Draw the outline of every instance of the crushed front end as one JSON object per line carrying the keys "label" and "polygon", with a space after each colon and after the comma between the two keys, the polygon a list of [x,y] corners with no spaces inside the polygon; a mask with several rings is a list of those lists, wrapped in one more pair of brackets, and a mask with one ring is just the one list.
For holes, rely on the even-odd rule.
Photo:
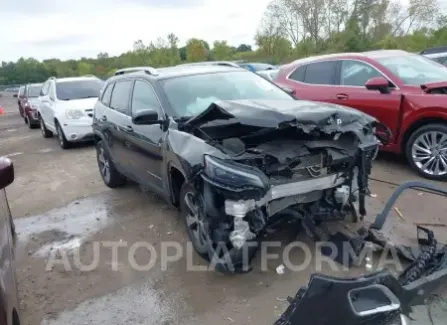
{"label": "crushed front end", "polygon": [[[378,149],[378,142],[374,128],[377,123],[374,119],[347,110],[326,109],[322,115],[315,106],[313,113],[307,110],[303,116],[292,118],[288,115],[275,115],[276,120],[285,119],[275,124],[263,124],[264,120],[246,121],[245,116],[229,115],[230,123],[217,123],[210,118],[194,128],[192,132],[226,153],[225,158],[204,154],[203,167],[200,174],[202,180],[201,187],[210,240],[214,243],[226,242],[230,250],[230,258],[220,264],[230,265],[233,272],[241,262],[241,250],[249,243],[255,243],[268,225],[284,218],[292,218],[300,221],[309,234],[318,238],[315,222],[345,220],[355,221],[359,214],[361,218],[366,214],[365,201],[372,161]],[[216,109],[207,115],[227,114]],[[230,104],[224,107],[230,110],[235,106]],[[258,107],[245,107],[250,110]],[[358,202],[358,208],[353,204]]]}

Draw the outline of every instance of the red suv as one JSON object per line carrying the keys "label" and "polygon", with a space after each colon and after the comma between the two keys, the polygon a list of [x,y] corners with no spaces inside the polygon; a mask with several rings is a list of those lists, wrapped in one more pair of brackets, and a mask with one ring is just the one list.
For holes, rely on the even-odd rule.
{"label": "red suv", "polygon": [[37,108],[38,102],[38,98],[43,84],[29,84],[25,86],[22,86],[19,91],[18,98],[19,113],[24,119],[25,123],[31,128],[39,127],[40,123],[39,122]]}
{"label": "red suv", "polygon": [[14,178],[14,170],[11,161],[5,158],[0,157],[0,325],[20,325],[18,312],[19,308],[15,271],[13,264],[13,260],[14,254],[13,250],[14,244],[14,226],[5,192],[5,188],[13,182]]}
{"label": "red suv", "polygon": [[430,179],[447,180],[447,68],[438,63],[419,55],[397,50],[385,50],[360,53],[335,54],[301,59],[282,66],[275,81],[279,86],[294,90],[296,96],[301,99],[329,102],[352,107],[374,116],[391,130],[393,134],[388,145],[381,150],[405,154],[411,166],[423,176]]}

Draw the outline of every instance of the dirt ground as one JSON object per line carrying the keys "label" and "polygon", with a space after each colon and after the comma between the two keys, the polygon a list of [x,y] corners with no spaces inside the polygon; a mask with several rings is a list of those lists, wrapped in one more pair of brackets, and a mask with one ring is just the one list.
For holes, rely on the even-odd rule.
{"label": "dirt ground", "polygon": [[[95,150],[91,145],[79,146],[70,150],[62,150],[55,139],[43,139],[39,129],[30,130],[19,116],[16,101],[7,93],[0,101],[7,113],[0,117],[0,156],[7,156],[14,161],[16,180],[8,189],[7,193],[19,238],[16,256],[20,292],[22,325],[110,324],[245,324],[268,325],[273,323],[287,306],[283,298],[294,296],[299,287],[307,284],[311,273],[315,271],[315,265],[297,273],[287,269],[282,275],[276,273],[276,267],[283,263],[281,255],[284,245],[296,239],[296,232],[291,228],[274,235],[283,241],[283,246],[271,251],[280,253],[280,257],[267,261],[268,271],[261,271],[262,261],[257,257],[253,263],[253,271],[247,274],[229,275],[203,271],[186,271],[186,256],[170,264],[164,270],[159,258],[150,270],[137,270],[130,266],[129,247],[139,241],[149,242],[158,254],[163,248],[162,242],[175,241],[187,248],[187,238],[184,226],[175,209],[132,184],[118,190],[110,190],[103,184],[97,168]],[[415,222],[447,223],[447,199],[420,191],[409,190],[396,204],[402,218],[393,209],[384,230],[395,242],[415,244],[416,235]],[[368,198],[368,222],[374,218],[397,185],[408,180],[420,180],[399,157],[380,155],[374,166],[370,187],[374,197]],[[78,251],[79,261],[86,265],[96,260],[96,266],[85,272],[74,266],[68,269],[60,264],[48,268],[49,258],[56,252]],[[112,250],[97,243],[112,242],[128,246],[118,251],[118,264],[112,264]],[[430,324],[426,306],[421,306],[415,314],[416,324]],[[149,251],[142,249],[135,251],[134,259],[141,265],[147,264],[151,257]],[[447,312],[435,306],[436,324],[445,324]],[[441,242],[447,243],[447,228],[435,227],[435,232]],[[334,275],[349,276],[361,274],[364,270],[354,268],[348,272],[342,271]],[[291,260],[301,261],[304,257],[301,251],[292,251]],[[193,253],[194,265],[207,265]],[[68,253],[71,267],[74,263],[74,253]],[[299,238],[311,244],[302,233]],[[447,187],[445,183],[436,184]]]}

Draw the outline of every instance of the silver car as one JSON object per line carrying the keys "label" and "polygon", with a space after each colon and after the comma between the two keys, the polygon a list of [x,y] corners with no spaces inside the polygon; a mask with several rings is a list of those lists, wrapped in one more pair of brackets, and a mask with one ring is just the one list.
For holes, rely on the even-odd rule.
{"label": "silver car", "polygon": [[279,70],[277,69],[270,69],[272,70],[268,70],[258,71],[257,73],[264,78],[270,81],[274,81],[276,78],[278,74]]}

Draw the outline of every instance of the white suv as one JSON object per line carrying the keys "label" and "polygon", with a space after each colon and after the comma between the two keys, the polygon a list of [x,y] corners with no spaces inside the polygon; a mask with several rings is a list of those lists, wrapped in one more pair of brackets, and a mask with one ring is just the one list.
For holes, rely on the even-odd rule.
{"label": "white suv", "polygon": [[69,148],[72,142],[78,142],[89,141],[93,139],[92,122],[93,108],[98,98],[104,82],[100,79],[94,76],[83,76],[85,77],[57,78],[52,77],[44,83],[38,100],[38,110],[41,130],[44,138],[50,138],[53,134],[58,134],[59,143],[63,149]]}

